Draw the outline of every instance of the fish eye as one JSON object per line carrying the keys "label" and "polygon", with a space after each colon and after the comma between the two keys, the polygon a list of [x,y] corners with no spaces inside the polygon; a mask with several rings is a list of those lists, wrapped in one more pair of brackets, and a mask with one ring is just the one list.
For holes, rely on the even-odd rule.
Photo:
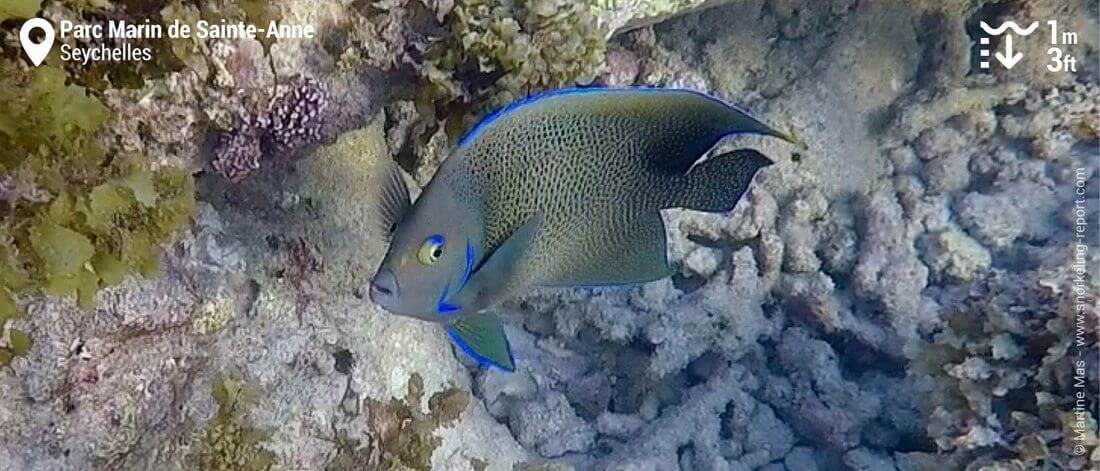
{"label": "fish eye", "polygon": [[421,263],[425,265],[429,265],[433,264],[442,256],[444,247],[444,238],[440,235],[434,235],[427,238],[422,244],[418,252],[418,258]]}

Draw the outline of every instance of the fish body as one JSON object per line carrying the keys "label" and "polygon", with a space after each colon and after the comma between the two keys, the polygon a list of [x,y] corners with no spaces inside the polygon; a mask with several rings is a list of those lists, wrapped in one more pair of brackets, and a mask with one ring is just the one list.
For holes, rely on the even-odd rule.
{"label": "fish body", "polygon": [[490,115],[461,138],[454,152],[445,160],[414,205],[392,175],[379,186],[393,240],[372,285],[371,298],[390,312],[443,323],[454,342],[481,362],[511,370],[514,366],[498,317],[484,310],[532,286],[607,286],[651,281],[668,275],[665,230],[659,211],[670,207],[714,212],[731,210],[750,185],[755,173],[772,162],[757,151],[745,149],[700,160],[721,138],[734,133],[757,133],[792,140],[728,104],[695,91],[666,89],[593,89],[564,90],[517,102]]}

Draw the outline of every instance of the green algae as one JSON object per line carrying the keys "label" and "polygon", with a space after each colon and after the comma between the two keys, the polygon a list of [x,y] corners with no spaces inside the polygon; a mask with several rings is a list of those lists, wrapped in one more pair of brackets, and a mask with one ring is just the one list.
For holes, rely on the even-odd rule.
{"label": "green algae", "polygon": [[11,329],[9,332],[8,345],[5,347],[0,347],[0,367],[7,366],[14,357],[19,357],[26,356],[34,343],[27,334],[19,330]]}
{"label": "green algae", "polygon": [[188,459],[192,469],[223,471],[261,471],[270,469],[274,463],[274,455],[260,446],[262,442],[268,440],[270,433],[247,426],[244,415],[249,407],[256,406],[260,401],[260,395],[255,389],[242,381],[231,377],[225,377],[215,382],[212,389],[212,396],[219,406],[218,413],[197,436]]}
{"label": "green algae", "polygon": [[8,366],[13,358],[18,357],[26,356],[34,343],[25,332],[15,329],[11,329],[8,333],[8,337],[7,346],[0,347],[0,367]]}
{"label": "green algae", "polygon": [[406,397],[383,401],[366,399],[366,407],[369,435],[366,445],[350,439],[344,435],[337,435],[337,455],[325,466],[328,471],[367,469],[388,471],[431,470],[431,456],[442,442],[435,432],[440,428],[448,426],[455,422],[466,409],[469,403],[469,393],[457,388],[449,388],[433,394],[428,400],[428,413],[421,412],[421,403],[424,396],[423,378],[414,372],[408,381]]}
{"label": "green algae", "polygon": [[419,409],[423,393],[423,381],[420,375],[415,373],[409,378],[406,398],[394,399],[387,403],[379,401],[369,400],[367,406],[371,423],[373,445],[380,451],[379,469],[396,471],[405,469],[430,470],[431,455],[441,442],[434,430],[453,423],[465,409],[469,401],[468,394],[456,388],[451,388],[434,394],[429,400],[429,413],[425,414]]}
{"label": "green algae", "polygon": [[63,70],[48,65],[29,70],[20,62],[0,61],[0,175],[1,191],[0,212],[0,274],[0,319],[11,316],[13,294],[40,291],[59,296],[74,295],[82,309],[94,308],[97,290],[119,283],[130,272],[152,277],[158,273],[160,245],[185,225],[195,212],[193,179],[186,171],[168,168],[153,169],[145,155],[107,153],[100,143],[99,134],[111,116],[109,110],[88,89],[71,83],[71,77]]}
{"label": "green algae", "polygon": [[34,17],[37,12],[41,7],[42,0],[6,0],[0,3],[0,22],[13,18],[29,18]]}
{"label": "green algae", "polygon": [[443,103],[442,109],[456,102],[468,109],[474,103],[490,107],[498,106],[536,91],[576,84],[591,83],[604,60],[608,34],[600,25],[594,10],[585,3],[560,0],[537,0],[522,3],[505,0],[463,0],[456,3],[444,22],[451,32],[444,39],[430,45],[420,70],[422,79],[420,97],[424,103]]}

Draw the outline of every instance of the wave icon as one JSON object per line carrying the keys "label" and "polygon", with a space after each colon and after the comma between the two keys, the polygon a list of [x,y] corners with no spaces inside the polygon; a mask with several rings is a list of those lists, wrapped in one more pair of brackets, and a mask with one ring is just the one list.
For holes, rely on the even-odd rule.
{"label": "wave icon", "polygon": [[1033,22],[1026,28],[1022,28],[1016,23],[1010,20],[1005,22],[996,28],[992,28],[984,21],[980,21],[980,26],[988,35],[995,36],[1003,34],[1006,30],[1011,28],[1015,34],[1022,36],[1030,35],[1038,26],[1038,21]]}

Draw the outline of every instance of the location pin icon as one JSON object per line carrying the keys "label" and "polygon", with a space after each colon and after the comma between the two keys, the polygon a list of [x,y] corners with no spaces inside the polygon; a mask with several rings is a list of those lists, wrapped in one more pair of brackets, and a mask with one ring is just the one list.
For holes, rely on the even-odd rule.
{"label": "location pin icon", "polygon": [[[20,37],[21,43],[27,55],[36,66],[40,66],[50,51],[55,39],[55,32],[49,21],[41,18],[33,18],[25,22],[21,28],[20,33]],[[31,32],[36,29],[42,29],[44,33],[43,41],[39,43],[33,42],[30,37]]]}

